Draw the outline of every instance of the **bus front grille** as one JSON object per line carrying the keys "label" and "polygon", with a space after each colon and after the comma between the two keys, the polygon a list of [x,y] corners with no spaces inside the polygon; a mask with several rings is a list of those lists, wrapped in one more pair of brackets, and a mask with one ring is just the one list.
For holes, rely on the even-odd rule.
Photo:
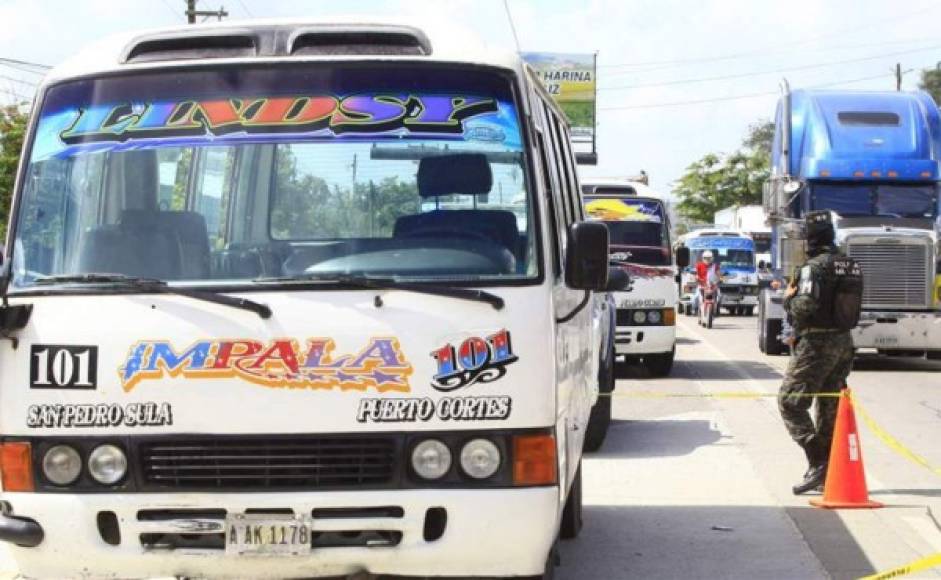
{"label": "bus front grille", "polygon": [[396,441],[389,437],[332,437],[299,436],[286,438],[242,437],[172,439],[142,443],[138,450],[142,478],[147,488],[252,490],[271,489],[300,489],[378,487],[392,483],[396,473]]}

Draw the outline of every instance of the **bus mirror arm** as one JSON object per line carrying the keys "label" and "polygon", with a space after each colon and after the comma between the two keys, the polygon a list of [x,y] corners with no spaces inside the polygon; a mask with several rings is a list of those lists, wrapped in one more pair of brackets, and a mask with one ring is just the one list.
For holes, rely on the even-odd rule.
{"label": "bus mirror arm", "polygon": [[8,301],[8,297],[7,293],[10,279],[9,261],[5,260],[0,268],[0,337],[9,339],[13,344],[14,350],[18,345],[18,338],[10,336],[12,332],[20,330],[28,324],[32,310],[32,304],[24,304],[10,305]]}

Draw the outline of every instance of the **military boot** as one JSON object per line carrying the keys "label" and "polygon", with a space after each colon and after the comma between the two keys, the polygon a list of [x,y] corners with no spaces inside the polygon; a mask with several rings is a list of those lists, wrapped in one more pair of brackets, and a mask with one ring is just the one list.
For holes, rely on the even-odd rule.
{"label": "military boot", "polygon": [[802,481],[791,488],[795,495],[800,495],[812,490],[816,490],[822,487],[826,479],[827,463],[826,451],[821,444],[815,436],[802,445],[808,460],[809,467],[805,473]]}

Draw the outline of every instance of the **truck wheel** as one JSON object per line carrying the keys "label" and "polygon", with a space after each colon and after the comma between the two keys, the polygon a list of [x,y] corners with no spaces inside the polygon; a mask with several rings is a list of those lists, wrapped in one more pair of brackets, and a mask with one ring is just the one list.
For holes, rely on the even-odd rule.
{"label": "truck wheel", "polygon": [[781,355],[784,351],[784,344],[780,341],[778,337],[782,331],[782,321],[779,319],[765,319],[762,326],[761,335],[763,343],[761,349],[765,354],[772,355]]}
{"label": "truck wheel", "polygon": [[675,347],[669,352],[644,356],[643,364],[650,374],[655,377],[665,377],[669,375],[672,369],[675,357]]}
{"label": "truck wheel", "polygon": [[754,312],[754,308],[753,306],[749,306],[744,308],[744,316],[749,317],[753,316]]}
{"label": "truck wheel", "polygon": [[564,540],[577,538],[582,528],[583,523],[582,516],[582,492],[581,463],[579,463],[563,512],[560,527],[559,537]]}

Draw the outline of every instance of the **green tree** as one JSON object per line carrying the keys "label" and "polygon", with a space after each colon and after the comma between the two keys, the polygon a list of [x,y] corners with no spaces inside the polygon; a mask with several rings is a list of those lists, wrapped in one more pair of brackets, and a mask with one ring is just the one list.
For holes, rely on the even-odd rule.
{"label": "green tree", "polygon": [[18,106],[0,107],[0,237],[5,236],[12,193],[27,123],[27,116]]}
{"label": "green tree", "polygon": [[677,206],[679,214],[692,222],[711,223],[717,211],[731,206],[760,204],[763,184],[770,176],[770,153],[773,136],[773,123],[762,122],[751,125],[740,149],[730,154],[710,153],[689,166],[674,188],[674,193],[680,200]]}
{"label": "green tree", "polygon": [[749,150],[763,153],[770,158],[774,134],[774,123],[771,121],[760,121],[753,124],[749,127],[747,136],[743,141],[743,146]]}
{"label": "green tree", "polygon": [[935,102],[941,104],[941,69],[934,68],[936,69],[923,69],[921,72],[921,77],[919,83],[919,88],[929,93],[934,98]]}

